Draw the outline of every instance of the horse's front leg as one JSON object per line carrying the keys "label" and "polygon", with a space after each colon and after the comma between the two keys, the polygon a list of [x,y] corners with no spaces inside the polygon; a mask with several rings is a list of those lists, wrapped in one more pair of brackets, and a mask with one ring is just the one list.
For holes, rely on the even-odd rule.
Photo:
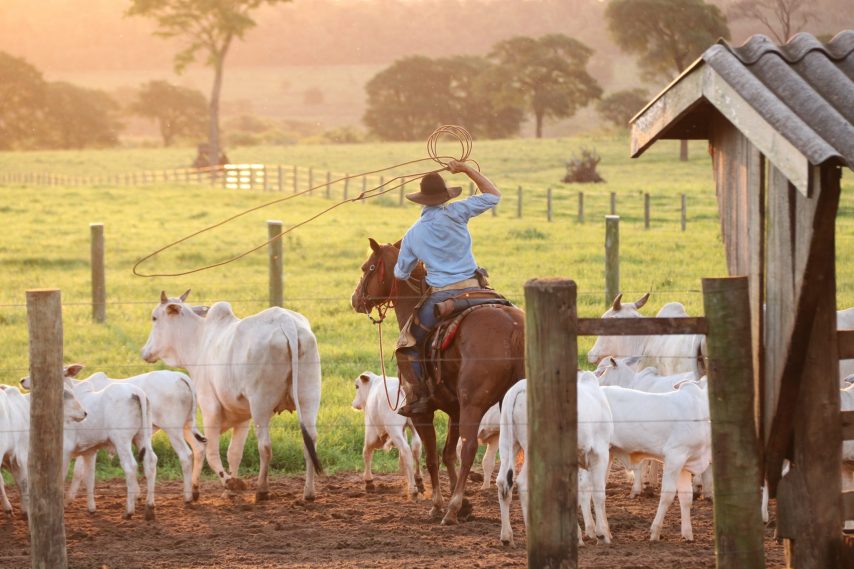
{"label": "horse's front leg", "polygon": [[448,473],[450,488],[453,489],[457,486],[457,471],[456,467],[457,461],[457,456],[456,449],[460,434],[459,412],[453,414],[449,414],[448,430],[442,458]]}
{"label": "horse's front leg", "polygon": [[442,525],[452,525],[457,523],[459,514],[463,519],[467,518],[471,511],[471,506],[464,498],[465,485],[475,457],[478,447],[477,432],[485,410],[470,407],[463,409],[459,419],[459,432],[462,439],[461,462],[460,472],[455,484],[452,486],[453,492],[447,511],[442,521]]}
{"label": "horse's front leg", "polygon": [[433,418],[434,412],[413,416],[412,421],[417,433],[421,439],[425,450],[426,460],[426,465],[430,476],[432,500],[431,517],[439,517],[443,513],[444,505],[440,489],[438,454],[437,449],[436,434],[433,422]]}

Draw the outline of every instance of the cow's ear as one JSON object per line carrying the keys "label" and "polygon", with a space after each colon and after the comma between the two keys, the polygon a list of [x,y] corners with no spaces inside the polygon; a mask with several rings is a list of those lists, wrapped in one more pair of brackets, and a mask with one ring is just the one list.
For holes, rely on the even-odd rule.
{"label": "cow's ear", "polygon": [[402,244],[402,239],[399,240],[393,244],[394,247],[398,249],[400,249]]}
{"label": "cow's ear", "polygon": [[621,310],[621,306],[622,292],[615,297],[615,298],[612,305],[612,310],[617,311]]}
{"label": "cow's ear", "polygon": [[203,318],[206,317],[210,307],[206,306],[193,306],[192,311],[197,315]]}
{"label": "cow's ear", "polygon": [[380,253],[381,249],[381,247],[373,238],[369,238],[369,243],[372,250],[376,253]]}
{"label": "cow's ear", "polygon": [[649,291],[648,293],[644,294],[639,300],[634,303],[634,308],[639,309],[644,306],[647,302],[650,296],[650,295]]}
{"label": "cow's ear", "polygon": [[360,379],[362,383],[369,383],[370,381],[370,377],[366,374],[364,373],[360,375],[359,379]]}
{"label": "cow's ear", "polygon": [[65,368],[64,373],[65,377],[71,378],[72,377],[76,377],[85,366],[82,364],[76,363],[70,365]]}
{"label": "cow's ear", "polygon": [[162,289],[160,298],[161,304],[166,304],[168,301],[168,297],[164,289],[163,291]]}
{"label": "cow's ear", "polygon": [[639,363],[642,359],[641,356],[632,356],[625,358],[623,361],[627,366],[632,367]]}
{"label": "cow's ear", "polygon": [[609,357],[610,365],[610,367],[616,368],[617,366],[617,362],[613,357]]}
{"label": "cow's ear", "polygon": [[167,305],[166,309],[168,315],[177,315],[181,313],[182,307],[178,304],[172,303]]}
{"label": "cow's ear", "polygon": [[180,297],[181,302],[185,302],[189,295],[191,291],[191,289],[187,289]]}

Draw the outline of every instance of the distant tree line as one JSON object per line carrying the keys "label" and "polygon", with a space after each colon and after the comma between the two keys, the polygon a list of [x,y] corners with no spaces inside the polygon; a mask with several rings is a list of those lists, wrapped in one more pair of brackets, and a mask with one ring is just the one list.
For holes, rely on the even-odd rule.
{"label": "distant tree line", "polygon": [[207,101],[200,92],[172,85],[164,81],[152,81],[141,86],[134,101],[126,109],[104,91],[82,87],[65,82],[50,82],[45,80],[41,72],[23,59],[0,51],[0,150],[33,149],[75,149],[117,146],[123,126],[122,117],[130,113],[157,121],[165,145],[169,147],[178,137],[203,137],[207,126]]}

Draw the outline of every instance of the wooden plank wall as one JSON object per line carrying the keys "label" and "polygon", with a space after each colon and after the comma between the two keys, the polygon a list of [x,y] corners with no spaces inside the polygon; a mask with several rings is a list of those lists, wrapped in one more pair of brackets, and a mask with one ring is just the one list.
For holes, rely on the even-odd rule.
{"label": "wooden plank wall", "polygon": [[765,160],[761,153],[747,139],[743,134],[724,118],[719,116],[713,122],[711,133],[711,142],[713,146],[713,164],[721,224],[721,231],[725,247],[729,275],[747,275],[749,280],[754,379],[756,397],[754,410],[758,432],[764,440],[762,397],[764,390],[764,318],[763,307],[765,300],[764,278],[765,270]]}

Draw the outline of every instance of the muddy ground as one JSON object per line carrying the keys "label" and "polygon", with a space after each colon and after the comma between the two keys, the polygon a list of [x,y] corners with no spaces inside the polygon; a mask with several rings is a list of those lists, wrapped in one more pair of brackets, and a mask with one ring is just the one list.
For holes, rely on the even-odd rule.
{"label": "muddy ground", "polygon": [[[320,478],[315,502],[302,501],[302,478],[281,476],[271,481],[271,501],[255,505],[252,491],[233,497],[223,496],[217,481],[204,481],[199,502],[184,507],[180,495],[180,481],[157,482],[156,521],[145,522],[141,506],[132,520],[124,520],[124,480],[118,479],[96,485],[98,513],[88,514],[82,496],[65,510],[69,567],[105,569],[211,567],[221,568],[326,567],[396,567],[419,568],[450,567],[526,567],[526,541],[518,500],[513,500],[513,524],[516,537],[516,547],[503,547],[499,541],[500,520],[495,488],[479,491],[480,484],[470,483],[470,499],[474,508],[471,520],[454,527],[444,527],[428,517],[430,501],[407,502],[403,499],[399,475],[379,475],[375,477],[376,493],[366,493],[360,474],[349,473]],[[580,567],[603,569],[644,569],[648,568],[711,569],[715,567],[712,531],[712,509],[709,500],[695,501],[693,512],[694,543],[682,542],[679,532],[679,509],[675,502],[667,514],[662,542],[648,542],[649,527],[658,503],[655,497],[628,498],[629,485],[613,473],[607,496],[607,510],[614,538],[611,545],[587,543],[580,551]],[[29,568],[30,564],[26,522],[17,516],[13,519],[0,519],[0,568]],[[771,528],[766,529],[765,548],[768,568],[784,567],[782,546],[775,542]]]}

